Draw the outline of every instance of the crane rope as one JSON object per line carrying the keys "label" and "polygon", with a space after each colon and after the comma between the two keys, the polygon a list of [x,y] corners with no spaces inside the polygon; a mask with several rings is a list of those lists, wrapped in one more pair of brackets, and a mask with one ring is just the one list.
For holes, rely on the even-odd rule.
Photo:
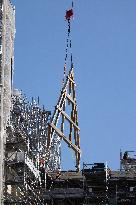
{"label": "crane rope", "polygon": [[71,19],[73,19],[74,11],[73,13],[74,5],[73,1],[72,0],[72,5],[71,9],[67,10],[66,11],[65,19],[67,22],[67,32],[66,47],[65,54],[64,69],[64,74],[62,84],[64,85],[65,80],[66,76],[66,71],[67,65],[68,55],[70,51],[70,57],[71,67],[73,67],[73,63],[72,52],[72,41],[70,33],[71,35]]}

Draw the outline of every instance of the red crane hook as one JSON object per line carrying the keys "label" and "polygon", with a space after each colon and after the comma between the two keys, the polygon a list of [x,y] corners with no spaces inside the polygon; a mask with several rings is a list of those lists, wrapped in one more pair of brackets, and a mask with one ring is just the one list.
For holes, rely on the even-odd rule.
{"label": "red crane hook", "polygon": [[74,12],[73,14],[73,9],[69,9],[71,10],[66,10],[65,20],[66,19],[67,20],[71,20],[72,17],[73,19]]}

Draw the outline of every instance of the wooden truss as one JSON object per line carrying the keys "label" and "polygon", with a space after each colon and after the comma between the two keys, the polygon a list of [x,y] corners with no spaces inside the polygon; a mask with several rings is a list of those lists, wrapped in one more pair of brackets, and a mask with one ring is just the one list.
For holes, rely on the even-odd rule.
{"label": "wooden truss", "polygon": [[[55,133],[59,136],[61,140],[64,140],[70,148],[74,151],[76,160],[76,170],[79,171],[80,167],[80,157],[81,153],[80,146],[80,139],[79,132],[80,130],[78,124],[78,118],[77,109],[76,96],[75,87],[76,85],[74,79],[74,70],[72,66],[67,76],[63,87],[57,104],[55,107],[55,109],[53,115],[49,124],[48,137],[48,144],[47,146],[49,150],[52,145],[51,144],[53,140],[54,134]],[[65,128],[65,122],[67,121],[68,123],[68,127],[67,125],[66,129],[68,128],[69,129],[68,134],[69,132],[69,136],[66,136],[64,126]],[[66,112],[66,111],[69,106],[70,113],[70,117]],[[58,126],[59,119],[61,121]]]}

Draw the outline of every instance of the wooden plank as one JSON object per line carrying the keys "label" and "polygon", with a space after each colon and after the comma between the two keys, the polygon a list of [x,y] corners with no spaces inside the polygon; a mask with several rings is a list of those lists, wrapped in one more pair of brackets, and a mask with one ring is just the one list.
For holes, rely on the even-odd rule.
{"label": "wooden plank", "polygon": [[48,124],[54,129],[61,138],[63,138],[64,141],[76,152],[81,153],[81,150],[68,139],[53,123]]}
{"label": "wooden plank", "polygon": [[69,75],[68,78],[76,87],[75,81],[71,78],[70,77]]}
{"label": "wooden plank", "polygon": [[80,132],[80,129],[76,124],[74,121],[72,121],[70,117],[58,106],[57,107],[57,108],[65,117],[71,124],[72,122],[73,127],[74,125]]}
{"label": "wooden plank", "polygon": [[76,103],[71,97],[68,93],[66,96],[68,99],[69,101],[70,99],[71,103],[74,103],[72,104],[76,105]]}

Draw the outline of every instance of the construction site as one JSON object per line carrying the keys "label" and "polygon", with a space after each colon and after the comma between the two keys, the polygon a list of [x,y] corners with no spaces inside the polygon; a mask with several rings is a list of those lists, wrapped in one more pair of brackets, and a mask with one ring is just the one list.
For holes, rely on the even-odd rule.
{"label": "construction site", "polygon": [[[64,66],[64,75],[62,88],[57,102],[53,112],[40,105],[40,99],[33,98],[30,102],[22,91],[14,89],[13,82],[14,60],[15,19],[15,9],[10,0],[0,0],[0,205],[99,205],[136,205],[136,158],[132,151],[120,151],[120,170],[111,170],[107,163],[84,163],[80,165],[81,154],[80,139],[80,131],[78,119],[78,114],[76,94],[76,85],[74,75],[74,66],[72,52],[71,23],[74,13],[74,5],[72,1],[71,9],[66,11],[65,20],[67,25],[66,52]],[[75,164],[75,170],[70,170],[66,171],[61,169],[61,145],[62,140],[74,154]]]}

